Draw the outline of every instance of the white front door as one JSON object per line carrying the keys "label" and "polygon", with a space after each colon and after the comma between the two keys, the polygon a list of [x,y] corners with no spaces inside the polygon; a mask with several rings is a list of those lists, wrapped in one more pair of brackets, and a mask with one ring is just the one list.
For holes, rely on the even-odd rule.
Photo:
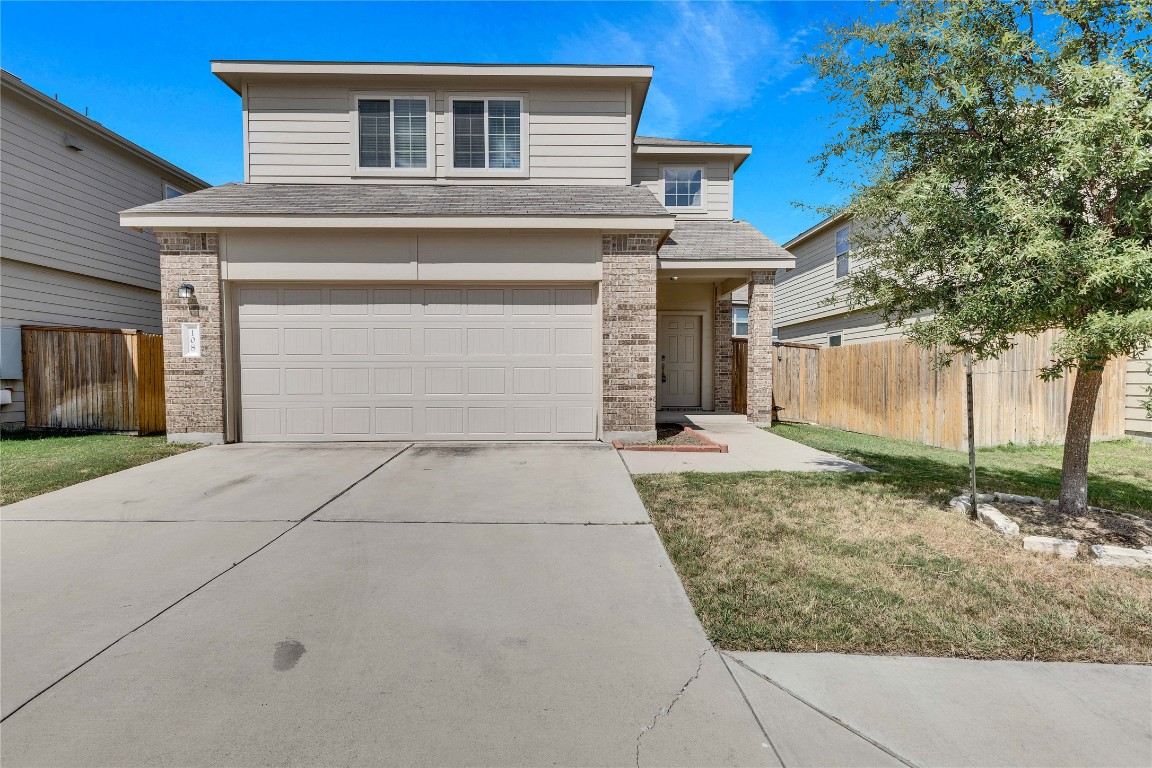
{"label": "white front door", "polygon": [[695,315],[662,314],[660,318],[658,332],[657,407],[680,408],[701,407],[700,385],[701,377],[701,339],[702,317]]}

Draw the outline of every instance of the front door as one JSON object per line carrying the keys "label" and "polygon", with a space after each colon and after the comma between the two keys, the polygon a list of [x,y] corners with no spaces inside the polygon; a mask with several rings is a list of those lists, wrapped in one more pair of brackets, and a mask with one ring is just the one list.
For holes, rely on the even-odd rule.
{"label": "front door", "polygon": [[689,408],[701,406],[700,382],[701,378],[700,358],[702,318],[697,315],[662,314],[659,321],[658,336],[657,406],[667,408]]}

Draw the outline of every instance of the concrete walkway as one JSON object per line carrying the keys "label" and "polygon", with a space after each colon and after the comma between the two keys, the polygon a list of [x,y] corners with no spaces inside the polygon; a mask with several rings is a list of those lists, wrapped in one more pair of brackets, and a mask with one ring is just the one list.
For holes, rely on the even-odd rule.
{"label": "concrete walkway", "polygon": [[632,474],[646,474],[684,472],[726,473],[756,471],[825,471],[848,472],[871,471],[861,465],[778,436],[748,423],[746,416],[738,414],[690,414],[662,413],[657,417],[660,423],[684,423],[704,433],[711,439],[729,446],[729,453],[689,453],[623,450],[619,453]]}
{"label": "concrete walkway", "polygon": [[725,652],[725,660],[768,733],[784,765],[791,766],[1072,766],[1110,768],[1152,766],[1152,668],[1145,666],[803,654]]}

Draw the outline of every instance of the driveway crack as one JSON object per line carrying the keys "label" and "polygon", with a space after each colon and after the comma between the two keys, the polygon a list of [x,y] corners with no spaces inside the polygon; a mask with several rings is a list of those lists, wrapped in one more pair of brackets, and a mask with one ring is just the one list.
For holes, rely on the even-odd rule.
{"label": "driveway crack", "polygon": [[705,656],[713,650],[710,646],[699,655],[696,670],[678,691],[667,705],[656,712],[651,723],[643,727],[638,734],[636,740],[635,761],[636,767],[640,768],[640,761],[641,743],[645,734],[655,728],[659,720],[669,715],[677,703],[683,696],[689,687],[700,675]]}

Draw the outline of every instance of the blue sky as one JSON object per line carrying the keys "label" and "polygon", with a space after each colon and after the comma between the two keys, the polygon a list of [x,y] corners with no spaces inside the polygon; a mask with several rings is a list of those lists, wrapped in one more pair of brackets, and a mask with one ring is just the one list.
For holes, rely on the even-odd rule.
{"label": "blue sky", "polygon": [[214,184],[243,179],[240,98],[208,72],[210,59],[273,59],[653,64],[656,72],[641,124],[642,134],[752,144],[755,152],[737,175],[736,213],[782,243],[819,219],[818,213],[793,207],[792,201],[821,206],[837,202],[843,192],[817,176],[808,159],[818,151],[832,129],[821,119],[828,111],[825,98],[798,59],[820,40],[823,23],[863,13],[863,5],[850,2],[542,3],[212,2],[3,2],[0,64],[28,84],[93,117],[110,128]]}

